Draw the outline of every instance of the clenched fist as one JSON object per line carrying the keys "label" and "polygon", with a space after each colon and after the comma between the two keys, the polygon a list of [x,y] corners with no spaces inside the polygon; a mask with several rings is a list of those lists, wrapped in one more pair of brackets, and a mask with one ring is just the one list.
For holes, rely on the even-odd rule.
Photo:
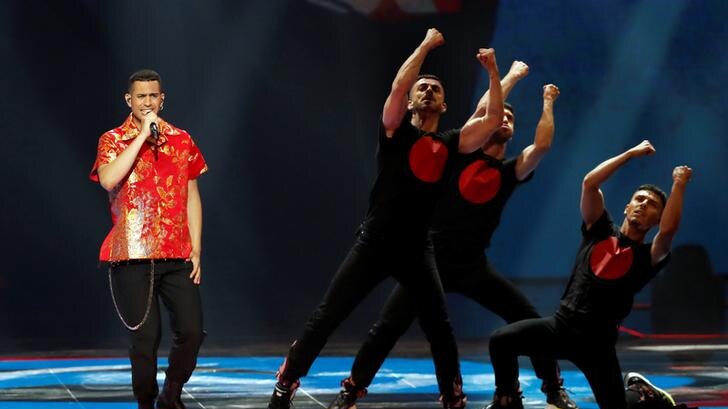
{"label": "clenched fist", "polygon": [[641,143],[630,149],[628,151],[631,157],[634,157],[650,155],[654,153],[656,149],[652,145],[648,140],[643,140]]}
{"label": "clenched fist", "polygon": [[672,175],[674,183],[678,183],[685,184],[689,181],[692,175],[692,170],[689,166],[681,165],[683,166],[678,166],[674,168]]}
{"label": "clenched fist", "polygon": [[476,55],[476,57],[479,61],[483,67],[491,73],[497,73],[497,66],[495,52],[493,48],[489,48],[487,49],[481,48]]}
{"label": "clenched fist", "polygon": [[444,37],[438,30],[434,28],[430,28],[427,32],[425,37],[421,45],[429,51],[445,43]]}
{"label": "clenched fist", "polygon": [[544,100],[548,100],[555,101],[558,97],[560,94],[560,92],[557,86],[553,84],[547,84],[543,86],[543,98]]}
{"label": "clenched fist", "polygon": [[508,75],[512,76],[520,80],[528,75],[529,71],[529,67],[523,62],[517,60],[513,62],[511,67],[508,73]]}

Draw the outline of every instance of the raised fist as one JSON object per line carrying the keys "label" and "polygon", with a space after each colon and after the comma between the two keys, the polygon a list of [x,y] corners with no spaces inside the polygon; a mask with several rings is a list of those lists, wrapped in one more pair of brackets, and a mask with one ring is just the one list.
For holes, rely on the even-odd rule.
{"label": "raised fist", "polygon": [[524,62],[516,60],[512,64],[508,74],[515,77],[520,80],[528,75],[529,71],[529,67]]}
{"label": "raised fist", "polygon": [[444,37],[438,30],[434,28],[430,28],[427,32],[425,37],[421,45],[429,50],[433,49],[445,43]]}
{"label": "raised fist", "polygon": [[692,169],[687,166],[684,165],[675,167],[672,174],[673,180],[675,183],[679,183],[686,184],[690,179],[692,175]]}
{"label": "raised fist", "polygon": [[632,157],[644,156],[653,154],[655,152],[655,148],[652,145],[648,140],[643,140],[641,143],[632,148],[628,151]]}
{"label": "raised fist", "polygon": [[543,96],[544,100],[548,100],[555,101],[558,97],[560,94],[560,92],[557,86],[553,84],[547,84],[543,86]]}
{"label": "raised fist", "polygon": [[496,57],[495,52],[493,48],[489,48],[487,49],[481,48],[476,55],[476,57],[484,68],[490,72],[497,72],[497,68]]}

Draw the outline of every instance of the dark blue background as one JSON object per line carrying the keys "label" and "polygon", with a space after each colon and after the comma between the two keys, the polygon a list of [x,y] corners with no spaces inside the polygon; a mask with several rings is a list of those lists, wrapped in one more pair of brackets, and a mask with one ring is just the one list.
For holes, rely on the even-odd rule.
{"label": "dark blue background", "polygon": [[[531,141],[541,108],[541,85],[553,81],[562,91],[556,106],[556,134],[553,147],[532,181],[514,195],[488,253],[495,266],[520,283],[544,314],[552,311],[569,272],[579,237],[578,201],[581,178],[593,165],[648,138],[656,145],[656,155],[629,163],[603,187],[609,209],[617,220],[635,186],[648,181],[670,189],[672,167],[688,163],[694,171],[676,244],[697,243],[707,248],[715,272],[728,272],[728,256],[725,250],[728,198],[724,157],[728,151],[726,109],[728,62],[726,54],[728,3],[718,0],[509,2],[462,1],[462,11],[383,21],[357,12],[337,12],[302,1],[74,1],[7,1],[0,12],[0,48],[3,56],[0,134],[4,142],[0,157],[5,169],[0,215],[3,256],[0,271],[0,351],[120,346],[123,333],[111,306],[105,271],[97,268],[98,247],[110,226],[106,194],[88,179],[99,134],[121,123],[129,111],[123,101],[127,75],[146,66],[161,72],[167,97],[163,117],[193,134],[211,168],[200,180],[204,211],[203,292],[209,346],[233,346],[248,342],[288,342],[297,335],[351,243],[353,231],[364,213],[373,173],[378,115],[397,69],[431,25],[443,31],[448,44],[433,52],[423,70],[440,75],[445,82],[449,110],[441,126],[457,127],[468,117],[487,82],[473,55],[479,46],[495,46],[502,75],[514,58],[527,62],[532,70],[509,97],[517,111],[516,135],[508,151],[515,155]],[[453,296],[450,307],[459,337],[484,336],[501,322],[469,302]],[[361,339],[389,288],[389,281],[342,328],[336,339]],[[644,319],[636,323],[644,332],[650,329]]]}

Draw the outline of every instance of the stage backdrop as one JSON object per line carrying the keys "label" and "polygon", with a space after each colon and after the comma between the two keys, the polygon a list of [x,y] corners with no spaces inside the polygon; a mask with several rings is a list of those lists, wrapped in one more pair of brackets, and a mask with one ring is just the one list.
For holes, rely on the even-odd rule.
{"label": "stage backdrop", "polygon": [[[656,155],[629,163],[603,187],[609,209],[617,220],[635,186],[648,181],[669,188],[673,166],[688,163],[694,171],[676,244],[702,245],[716,274],[728,271],[725,247],[728,200],[725,157],[728,152],[726,111],[728,67],[726,52],[728,4],[722,1],[616,1],[604,2],[468,1],[122,1],[17,1],[6,2],[0,13],[2,162],[5,170],[0,214],[3,255],[0,270],[0,354],[37,350],[121,347],[124,334],[112,307],[105,270],[97,265],[98,247],[110,227],[107,194],[88,178],[100,133],[119,125],[129,113],[123,99],[128,74],[146,66],[161,72],[167,97],[162,117],[192,134],[210,166],[200,180],[204,211],[203,298],[208,337],[206,347],[285,343],[296,337],[352,242],[354,230],[364,215],[375,167],[374,156],[381,108],[398,67],[433,25],[443,31],[447,44],[431,53],[423,70],[443,77],[449,109],[441,126],[456,127],[464,123],[488,82],[474,56],[478,47],[495,47],[503,76],[515,58],[528,62],[532,73],[513,90],[510,100],[516,107],[516,134],[508,152],[513,156],[531,141],[541,108],[542,85],[551,81],[560,87],[553,147],[531,182],[515,193],[487,255],[499,270],[523,285],[543,313],[554,311],[579,241],[578,203],[581,178],[594,164],[648,138],[656,145]],[[452,297],[450,307],[459,338],[485,336],[502,321],[460,297]],[[387,280],[341,329],[335,340],[361,340],[393,283]],[[635,323],[650,331],[648,319]]]}

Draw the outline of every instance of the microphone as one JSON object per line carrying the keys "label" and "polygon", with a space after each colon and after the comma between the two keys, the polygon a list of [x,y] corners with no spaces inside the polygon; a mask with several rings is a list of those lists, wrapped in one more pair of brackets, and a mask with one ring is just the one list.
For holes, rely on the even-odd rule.
{"label": "microphone", "polygon": [[152,122],[150,125],[150,129],[152,138],[156,141],[158,138],[159,133],[158,129],[158,125],[156,123]]}

